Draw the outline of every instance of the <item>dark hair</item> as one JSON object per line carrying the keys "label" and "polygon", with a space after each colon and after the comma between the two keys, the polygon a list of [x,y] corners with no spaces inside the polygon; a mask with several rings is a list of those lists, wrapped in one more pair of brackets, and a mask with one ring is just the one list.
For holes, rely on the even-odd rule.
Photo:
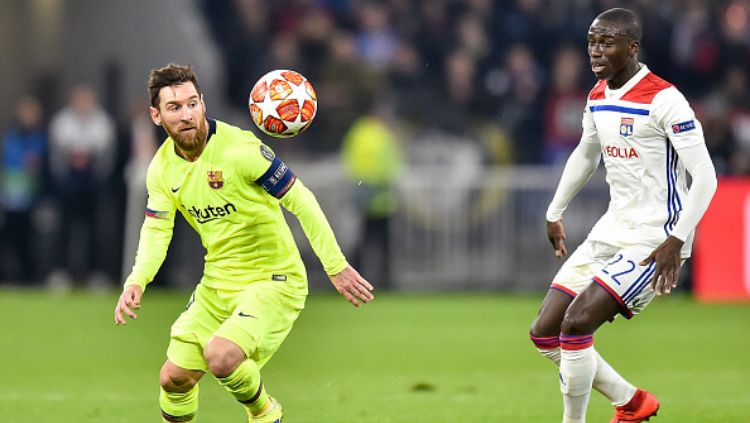
{"label": "dark hair", "polygon": [[598,15],[597,19],[613,23],[619,28],[621,32],[633,41],[641,41],[642,35],[642,26],[640,20],[636,14],[629,9],[619,8],[613,8],[605,11]]}
{"label": "dark hair", "polygon": [[192,67],[171,63],[159,69],[152,69],[149,76],[148,85],[148,89],[151,100],[151,105],[157,109],[159,106],[159,95],[161,88],[174,85],[181,85],[187,82],[192,82],[200,96],[202,93],[196,75],[193,71]]}

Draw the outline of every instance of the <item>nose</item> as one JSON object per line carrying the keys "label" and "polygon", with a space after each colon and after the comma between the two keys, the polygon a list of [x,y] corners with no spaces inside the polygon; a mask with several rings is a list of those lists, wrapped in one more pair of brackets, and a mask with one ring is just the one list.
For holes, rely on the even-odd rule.
{"label": "nose", "polygon": [[594,43],[589,45],[589,55],[592,57],[597,57],[601,56],[602,52],[602,49],[600,44],[598,43]]}
{"label": "nose", "polygon": [[182,114],[181,119],[184,121],[191,121],[192,119],[192,109],[189,107],[183,107],[182,110]]}

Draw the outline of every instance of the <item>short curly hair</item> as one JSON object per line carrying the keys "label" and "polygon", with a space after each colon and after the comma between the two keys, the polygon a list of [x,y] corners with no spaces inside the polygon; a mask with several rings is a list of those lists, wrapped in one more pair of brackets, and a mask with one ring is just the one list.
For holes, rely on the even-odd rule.
{"label": "short curly hair", "polygon": [[191,66],[187,66],[171,63],[161,68],[151,70],[148,81],[148,89],[150,96],[152,106],[158,109],[159,105],[159,95],[161,88],[174,85],[181,85],[187,82],[192,82],[196,89],[199,95],[203,96],[196,75],[193,71]]}

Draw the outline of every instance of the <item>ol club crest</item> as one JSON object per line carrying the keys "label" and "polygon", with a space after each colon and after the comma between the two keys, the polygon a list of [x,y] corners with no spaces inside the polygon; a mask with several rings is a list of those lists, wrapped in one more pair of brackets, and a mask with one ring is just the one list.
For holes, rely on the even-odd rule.
{"label": "ol club crest", "polygon": [[633,133],[634,118],[630,117],[622,117],[621,120],[620,129],[619,134],[625,137],[632,135]]}

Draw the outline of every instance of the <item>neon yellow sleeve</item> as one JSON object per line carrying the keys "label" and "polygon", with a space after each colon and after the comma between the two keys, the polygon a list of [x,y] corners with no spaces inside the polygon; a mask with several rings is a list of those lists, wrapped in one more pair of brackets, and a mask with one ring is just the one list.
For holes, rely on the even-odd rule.
{"label": "neon yellow sleeve", "polygon": [[325,272],[329,275],[334,275],[345,269],[349,265],[338,244],[332,229],[313,193],[298,178],[292,186],[281,199],[281,204],[297,217],[313,249],[323,265]]}
{"label": "neon yellow sleeve", "polygon": [[145,291],[146,285],[152,281],[164,261],[173,233],[174,222],[176,207],[160,187],[157,181],[159,179],[157,166],[151,166],[147,178],[147,184],[149,196],[145,212],[145,219],[141,229],[139,243],[133,268],[124,285],[138,285]]}

